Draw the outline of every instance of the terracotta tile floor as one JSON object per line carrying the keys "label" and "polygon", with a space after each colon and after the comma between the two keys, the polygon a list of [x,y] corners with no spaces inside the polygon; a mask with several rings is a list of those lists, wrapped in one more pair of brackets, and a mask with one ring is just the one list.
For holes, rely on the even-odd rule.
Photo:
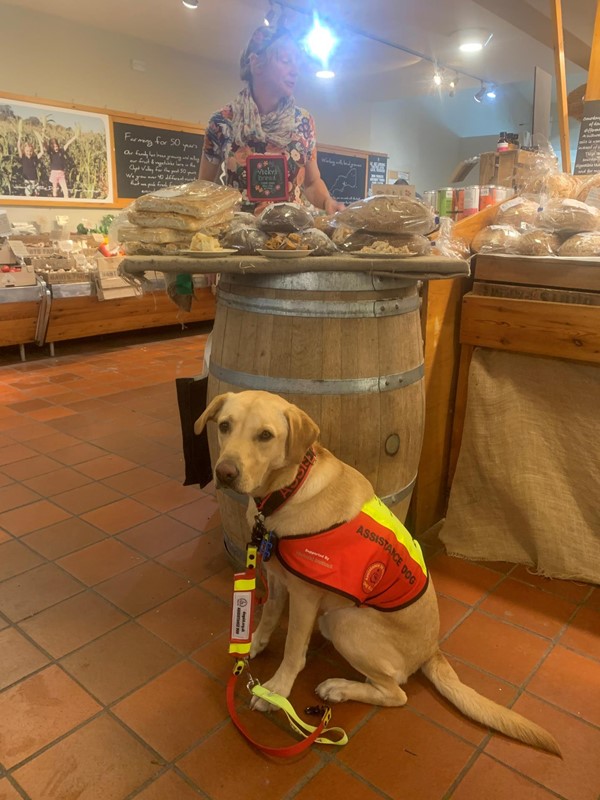
{"label": "terracotta tile floor", "polygon": [[[55,358],[28,346],[29,362],[20,364],[16,348],[0,349],[0,800],[193,800],[278,799],[289,800],[397,800],[598,800],[600,786],[600,591],[588,585],[540,578],[509,564],[476,564],[448,558],[431,536],[424,544],[440,599],[443,647],[462,679],[497,702],[514,707],[551,730],[563,747],[564,762],[493,734],[462,717],[420,676],[412,676],[407,687],[409,702],[404,709],[377,709],[353,703],[334,709],[334,723],[347,729],[351,742],[336,752],[321,747],[290,763],[273,762],[254,753],[228,721],[224,688],[232,664],[226,653],[231,569],[223,553],[217,506],[212,492],[181,486],[183,471],[174,378],[199,373],[207,328],[197,327],[179,333],[149,332],[57,345]],[[291,697],[298,710],[314,703],[313,686],[327,677],[353,675],[322,638],[315,636],[306,666]],[[279,747],[293,739],[281,720],[247,712],[243,716],[258,737]],[[269,677],[282,651],[284,635],[280,630],[252,670],[264,680]]]}

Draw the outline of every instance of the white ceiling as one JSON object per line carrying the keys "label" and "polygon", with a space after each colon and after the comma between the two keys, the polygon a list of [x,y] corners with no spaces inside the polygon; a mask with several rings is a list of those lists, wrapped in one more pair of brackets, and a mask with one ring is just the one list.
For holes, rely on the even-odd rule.
{"label": "white ceiling", "polygon": [[[344,27],[357,28],[377,38],[408,47],[473,75],[499,84],[531,80],[535,65],[552,72],[554,68],[549,29],[539,21],[549,16],[550,0],[367,0],[289,0],[295,7],[307,9],[316,4],[332,23],[339,25],[342,35],[335,65],[340,83],[350,87],[357,99],[386,100],[430,90],[433,67],[430,62],[413,57],[389,45],[374,41]],[[198,10],[187,10],[179,0],[102,0],[102,4],[85,0],[0,0],[0,15],[3,3],[30,10],[35,14],[50,14],[108,32],[117,31],[220,64],[231,74],[236,75],[239,55],[250,33],[262,20],[268,8],[268,0],[200,0]],[[591,0],[563,0],[563,13],[568,42],[578,62],[585,58],[591,43],[595,2]],[[466,57],[457,50],[455,32],[472,26],[483,28],[494,34],[490,44],[481,54]],[[306,23],[308,16],[291,12],[291,17]],[[461,86],[478,84],[461,76]],[[490,9],[502,10],[502,19]]]}

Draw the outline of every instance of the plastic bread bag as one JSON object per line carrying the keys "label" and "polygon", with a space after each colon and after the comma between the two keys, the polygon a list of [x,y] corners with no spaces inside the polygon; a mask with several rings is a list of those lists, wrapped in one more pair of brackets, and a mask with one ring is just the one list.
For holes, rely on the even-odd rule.
{"label": "plastic bread bag", "polygon": [[539,200],[530,197],[522,196],[517,196],[502,203],[498,208],[495,220],[495,224],[500,225],[508,225],[521,230],[525,230],[537,224],[540,209]]}
{"label": "plastic bread bag", "polygon": [[552,232],[539,229],[532,229],[522,233],[520,237],[516,242],[512,251],[516,254],[530,256],[539,256],[544,257],[557,255],[562,242],[561,237],[557,234]]}
{"label": "plastic bread bag", "polygon": [[229,227],[230,231],[240,228],[246,229],[251,228],[258,229],[258,218],[254,215],[250,213],[235,211]]}
{"label": "plastic bread bag", "polygon": [[130,208],[127,215],[130,223],[140,227],[152,228],[163,227],[178,230],[195,232],[201,229],[203,225],[203,220],[199,218],[172,212],[162,211],[139,211],[135,206]]}
{"label": "plastic bread bag", "polygon": [[580,176],[580,184],[576,199],[592,205],[599,206],[600,204],[600,174],[594,174],[596,175],[584,176]]}
{"label": "plastic bread bag", "polygon": [[334,215],[331,222],[333,226],[345,226],[358,230],[364,230],[374,233],[399,234],[427,234],[435,229],[435,215],[432,209],[416,198],[382,194],[376,194],[365,199],[356,201]]}
{"label": "plastic bread bag", "polygon": [[242,197],[240,192],[234,188],[220,185],[210,181],[197,180],[190,183],[166,188],[137,198],[134,204],[136,211],[145,211],[155,213],[165,212],[178,214],[199,219],[212,216],[228,209],[232,210],[241,205]]}
{"label": "plastic bread bag", "polygon": [[312,251],[311,255],[316,256],[332,255],[339,251],[335,243],[331,240],[325,232],[314,227],[300,232],[300,238],[301,244]]}
{"label": "plastic bread bag", "polygon": [[600,210],[592,206],[577,200],[565,199],[563,200],[552,200],[547,203],[539,215],[539,226],[545,229],[560,233],[577,233],[594,231],[600,228]]}
{"label": "plastic bread bag", "polygon": [[474,237],[471,243],[471,250],[475,253],[487,254],[492,253],[512,253],[521,235],[519,231],[512,227],[507,225],[491,225],[480,230]]}
{"label": "plastic bread bag", "polygon": [[395,254],[399,256],[421,256],[431,254],[431,242],[424,236],[417,234],[377,234],[359,230],[351,233],[340,245],[340,249],[349,252],[361,252],[377,254]]}
{"label": "plastic bread bag", "polygon": [[440,227],[435,239],[432,243],[433,247],[431,252],[436,255],[440,255],[449,258],[467,260],[470,258],[470,249],[467,241],[456,234],[455,225],[454,221],[449,217],[442,217],[440,220]]}
{"label": "plastic bread bag", "polygon": [[313,216],[302,206],[298,204],[285,202],[279,203],[271,203],[263,210],[259,217],[258,226],[261,230],[269,232],[279,232],[283,233],[298,232],[313,226]]}
{"label": "plastic bread bag", "polygon": [[241,254],[252,254],[265,247],[269,234],[256,228],[248,228],[239,226],[231,228],[221,238],[220,242],[222,247],[235,249]]}
{"label": "plastic bread bag", "polygon": [[122,243],[122,249],[126,255],[134,256],[137,255],[176,255],[179,251],[190,249],[190,239],[168,243],[154,243],[134,241],[130,241]]}
{"label": "plastic bread bag", "polygon": [[[139,242],[164,244],[172,242],[179,242],[185,240],[187,236],[183,235],[181,231],[169,228],[147,228],[133,225],[130,223],[120,226],[117,234],[119,242]],[[187,239],[191,241],[191,233]]]}
{"label": "plastic bread bag", "polygon": [[331,225],[331,221],[334,215],[330,215],[323,213],[319,213],[314,215],[313,223],[314,227],[324,232],[331,237],[334,229]]}
{"label": "plastic bread bag", "polygon": [[564,257],[600,257],[600,231],[579,233],[566,239],[558,250],[558,255]]}
{"label": "plastic bread bag", "polygon": [[146,228],[168,228],[173,230],[194,232],[201,231],[217,233],[230,224],[233,218],[233,211],[229,208],[216,214],[201,218],[165,211],[139,211],[136,206],[128,211],[128,219],[134,225]]}
{"label": "plastic bread bag", "polygon": [[515,172],[515,187],[518,194],[530,194],[538,196],[542,195],[546,199],[550,197],[549,193],[551,176],[555,176],[560,172],[558,166],[558,159],[551,144],[547,138],[539,133],[532,136],[532,147],[519,151],[518,162]]}
{"label": "plastic bread bag", "polygon": [[126,240],[121,238],[122,231],[133,227],[129,222],[127,213],[128,209],[126,207],[115,216],[108,228],[107,239],[108,246],[111,250],[119,246],[120,242]]}

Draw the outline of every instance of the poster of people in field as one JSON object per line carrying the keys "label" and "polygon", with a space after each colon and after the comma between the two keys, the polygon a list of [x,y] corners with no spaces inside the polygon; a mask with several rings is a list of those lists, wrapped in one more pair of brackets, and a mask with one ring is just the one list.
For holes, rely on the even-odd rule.
{"label": "poster of people in field", "polygon": [[10,199],[29,200],[33,203],[48,202],[82,201],[101,204],[113,202],[112,174],[108,116],[82,111],[13,100],[0,97],[0,201]]}

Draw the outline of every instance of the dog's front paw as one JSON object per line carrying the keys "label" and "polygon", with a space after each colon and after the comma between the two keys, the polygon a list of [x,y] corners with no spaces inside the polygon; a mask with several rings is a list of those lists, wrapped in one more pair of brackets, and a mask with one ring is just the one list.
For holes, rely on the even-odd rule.
{"label": "dog's front paw", "polygon": [[316,693],[321,699],[329,703],[338,703],[346,701],[348,698],[346,692],[348,681],[342,679],[327,679],[316,687]]}
{"label": "dog's front paw", "polygon": [[[289,695],[289,691],[284,687],[274,678],[262,684],[263,688],[286,699]],[[277,709],[277,707],[263,699],[254,695],[251,701],[251,706],[252,710],[264,712],[272,711]]]}

